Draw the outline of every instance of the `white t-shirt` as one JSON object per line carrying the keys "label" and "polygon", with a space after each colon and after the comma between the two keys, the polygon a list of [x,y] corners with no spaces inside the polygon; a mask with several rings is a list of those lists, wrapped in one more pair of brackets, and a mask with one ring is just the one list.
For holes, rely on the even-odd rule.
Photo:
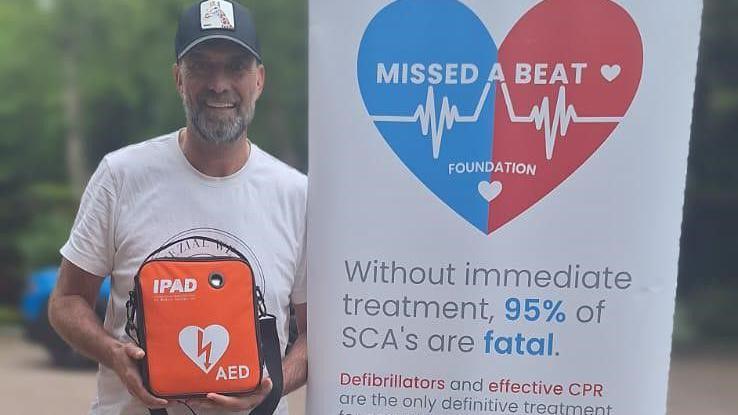
{"label": "white t-shirt", "polygon": [[[126,319],[125,303],[133,286],[133,278],[144,259],[159,246],[186,236],[208,236],[230,244],[245,255],[253,267],[257,284],[262,286],[268,311],[276,316],[282,352],[288,341],[289,303],[300,304],[306,302],[306,265],[305,260],[307,179],[303,174],[279,161],[252,144],[248,161],[238,172],[226,177],[209,177],[196,170],[186,159],[178,143],[178,133],[174,133],[129,146],[109,154],[102,160],[86,189],[69,239],[60,251],[65,258],[90,273],[101,276],[112,275],[111,291],[104,326],[111,335],[122,341],[130,341],[124,330]],[[100,364],[97,396],[92,405],[91,415],[147,414],[146,409],[130,395],[115,373]],[[210,253],[215,248],[181,244],[173,248],[183,256]],[[178,404],[168,409],[170,415],[191,413],[183,406]],[[275,414],[287,414],[286,402],[283,398]],[[197,410],[199,415],[221,413],[216,411]]]}

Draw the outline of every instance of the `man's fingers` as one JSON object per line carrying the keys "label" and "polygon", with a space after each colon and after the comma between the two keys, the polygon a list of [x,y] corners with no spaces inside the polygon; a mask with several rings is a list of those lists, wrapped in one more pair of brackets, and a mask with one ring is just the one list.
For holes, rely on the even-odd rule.
{"label": "man's fingers", "polygon": [[225,408],[233,411],[244,410],[244,409],[249,410],[260,404],[266,397],[272,388],[272,382],[270,378],[264,378],[257,389],[247,395],[241,396],[227,396],[214,393],[208,393],[206,397],[209,401],[219,407]]}
{"label": "man's fingers", "polygon": [[154,408],[159,407],[163,407],[168,405],[168,401],[160,398],[158,398],[152,395],[141,385],[140,387],[133,387],[133,393],[145,406]]}
{"label": "man's fingers", "polygon": [[255,395],[262,395],[266,396],[271,390],[273,386],[272,380],[268,377],[263,377],[259,385],[250,395],[250,396]]}
{"label": "man's fingers", "polygon": [[129,357],[133,359],[138,360],[142,359],[145,355],[145,351],[139,347],[132,343],[128,343],[124,345],[124,349],[126,353]]}
{"label": "man's fingers", "polygon": [[148,392],[144,386],[134,360],[141,360],[145,355],[144,350],[132,343],[126,343],[122,345],[122,350],[119,348],[114,349],[115,354],[114,363],[115,370],[121,380],[125,385],[130,394],[137,398],[146,406],[152,408],[163,407],[168,405],[168,401],[157,397]]}
{"label": "man's fingers", "polygon": [[169,401],[151,395],[145,388],[138,373],[129,370],[124,379],[127,387],[130,393],[138,398],[142,403],[148,407],[162,407],[167,405]]}

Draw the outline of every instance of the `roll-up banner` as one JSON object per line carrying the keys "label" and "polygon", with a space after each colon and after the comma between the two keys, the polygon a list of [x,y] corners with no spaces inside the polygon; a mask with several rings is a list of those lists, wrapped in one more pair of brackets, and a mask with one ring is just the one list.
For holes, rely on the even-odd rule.
{"label": "roll-up banner", "polygon": [[308,406],[309,415],[439,414],[664,415],[679,251],[679,244],[702,4],[701,0],[396,0],[309,0],[309,23],[309,369]]}

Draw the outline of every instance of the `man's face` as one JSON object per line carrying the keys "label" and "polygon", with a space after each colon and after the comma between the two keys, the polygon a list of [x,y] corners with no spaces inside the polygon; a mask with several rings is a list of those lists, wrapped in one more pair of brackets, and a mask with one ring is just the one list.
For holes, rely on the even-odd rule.
{"label": "man's face", "polygon": [[188,52],[174,68],[178,91],[182,98],[187,120],[205,140],[215,143],[229,143],[237,140],[243,136],[254,115],[255,104],[262,91],[264,79],[264,69],[251,54],[236,44],[226,40],[210,40],[202,43]]}

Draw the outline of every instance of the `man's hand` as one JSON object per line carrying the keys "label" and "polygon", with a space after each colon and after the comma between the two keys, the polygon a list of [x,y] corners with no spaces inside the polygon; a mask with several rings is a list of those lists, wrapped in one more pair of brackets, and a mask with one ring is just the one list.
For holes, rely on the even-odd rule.
{"label": "man's hand", "polygon": [[159,408],[167,405],[168,401],[154,396],[148,392],[144,386],[137,366],[136,361],[143,358],[145,354],[144,350],[132,343],[114,343],[110,349],[108,361],[111,367],[119,377],[131,395],[137,398],[146,406],[150,408]]}
{"label": "man's hand", "polygon": [[208,393],[205,399],[196,399],[186,401],[188,405],[194,406],[199,408],[208,409],[215,409],[228,410],[234,412],[244,411],[245,410],[250,411],[259,405],[268,395],[272,388],[272,383],[271,379],[265,377],[254,391],[248,394],[232,396],[227,396],[214,393]]}
{"label": "man's hand", "polygon": [[120,342],[105,331],[95,313],[94,308],[103,278],[87,272],[64,258],[61,263],[59,277],[49,302],[49,320],[60,336],[81,353],[99,362],[115,371],[132,395],[141,400],[143,404],[152,407],[161,407],[167,405],[167,401],[153,396],[144,387],[135,360],[143,359],[144,351],[133,344]]}

